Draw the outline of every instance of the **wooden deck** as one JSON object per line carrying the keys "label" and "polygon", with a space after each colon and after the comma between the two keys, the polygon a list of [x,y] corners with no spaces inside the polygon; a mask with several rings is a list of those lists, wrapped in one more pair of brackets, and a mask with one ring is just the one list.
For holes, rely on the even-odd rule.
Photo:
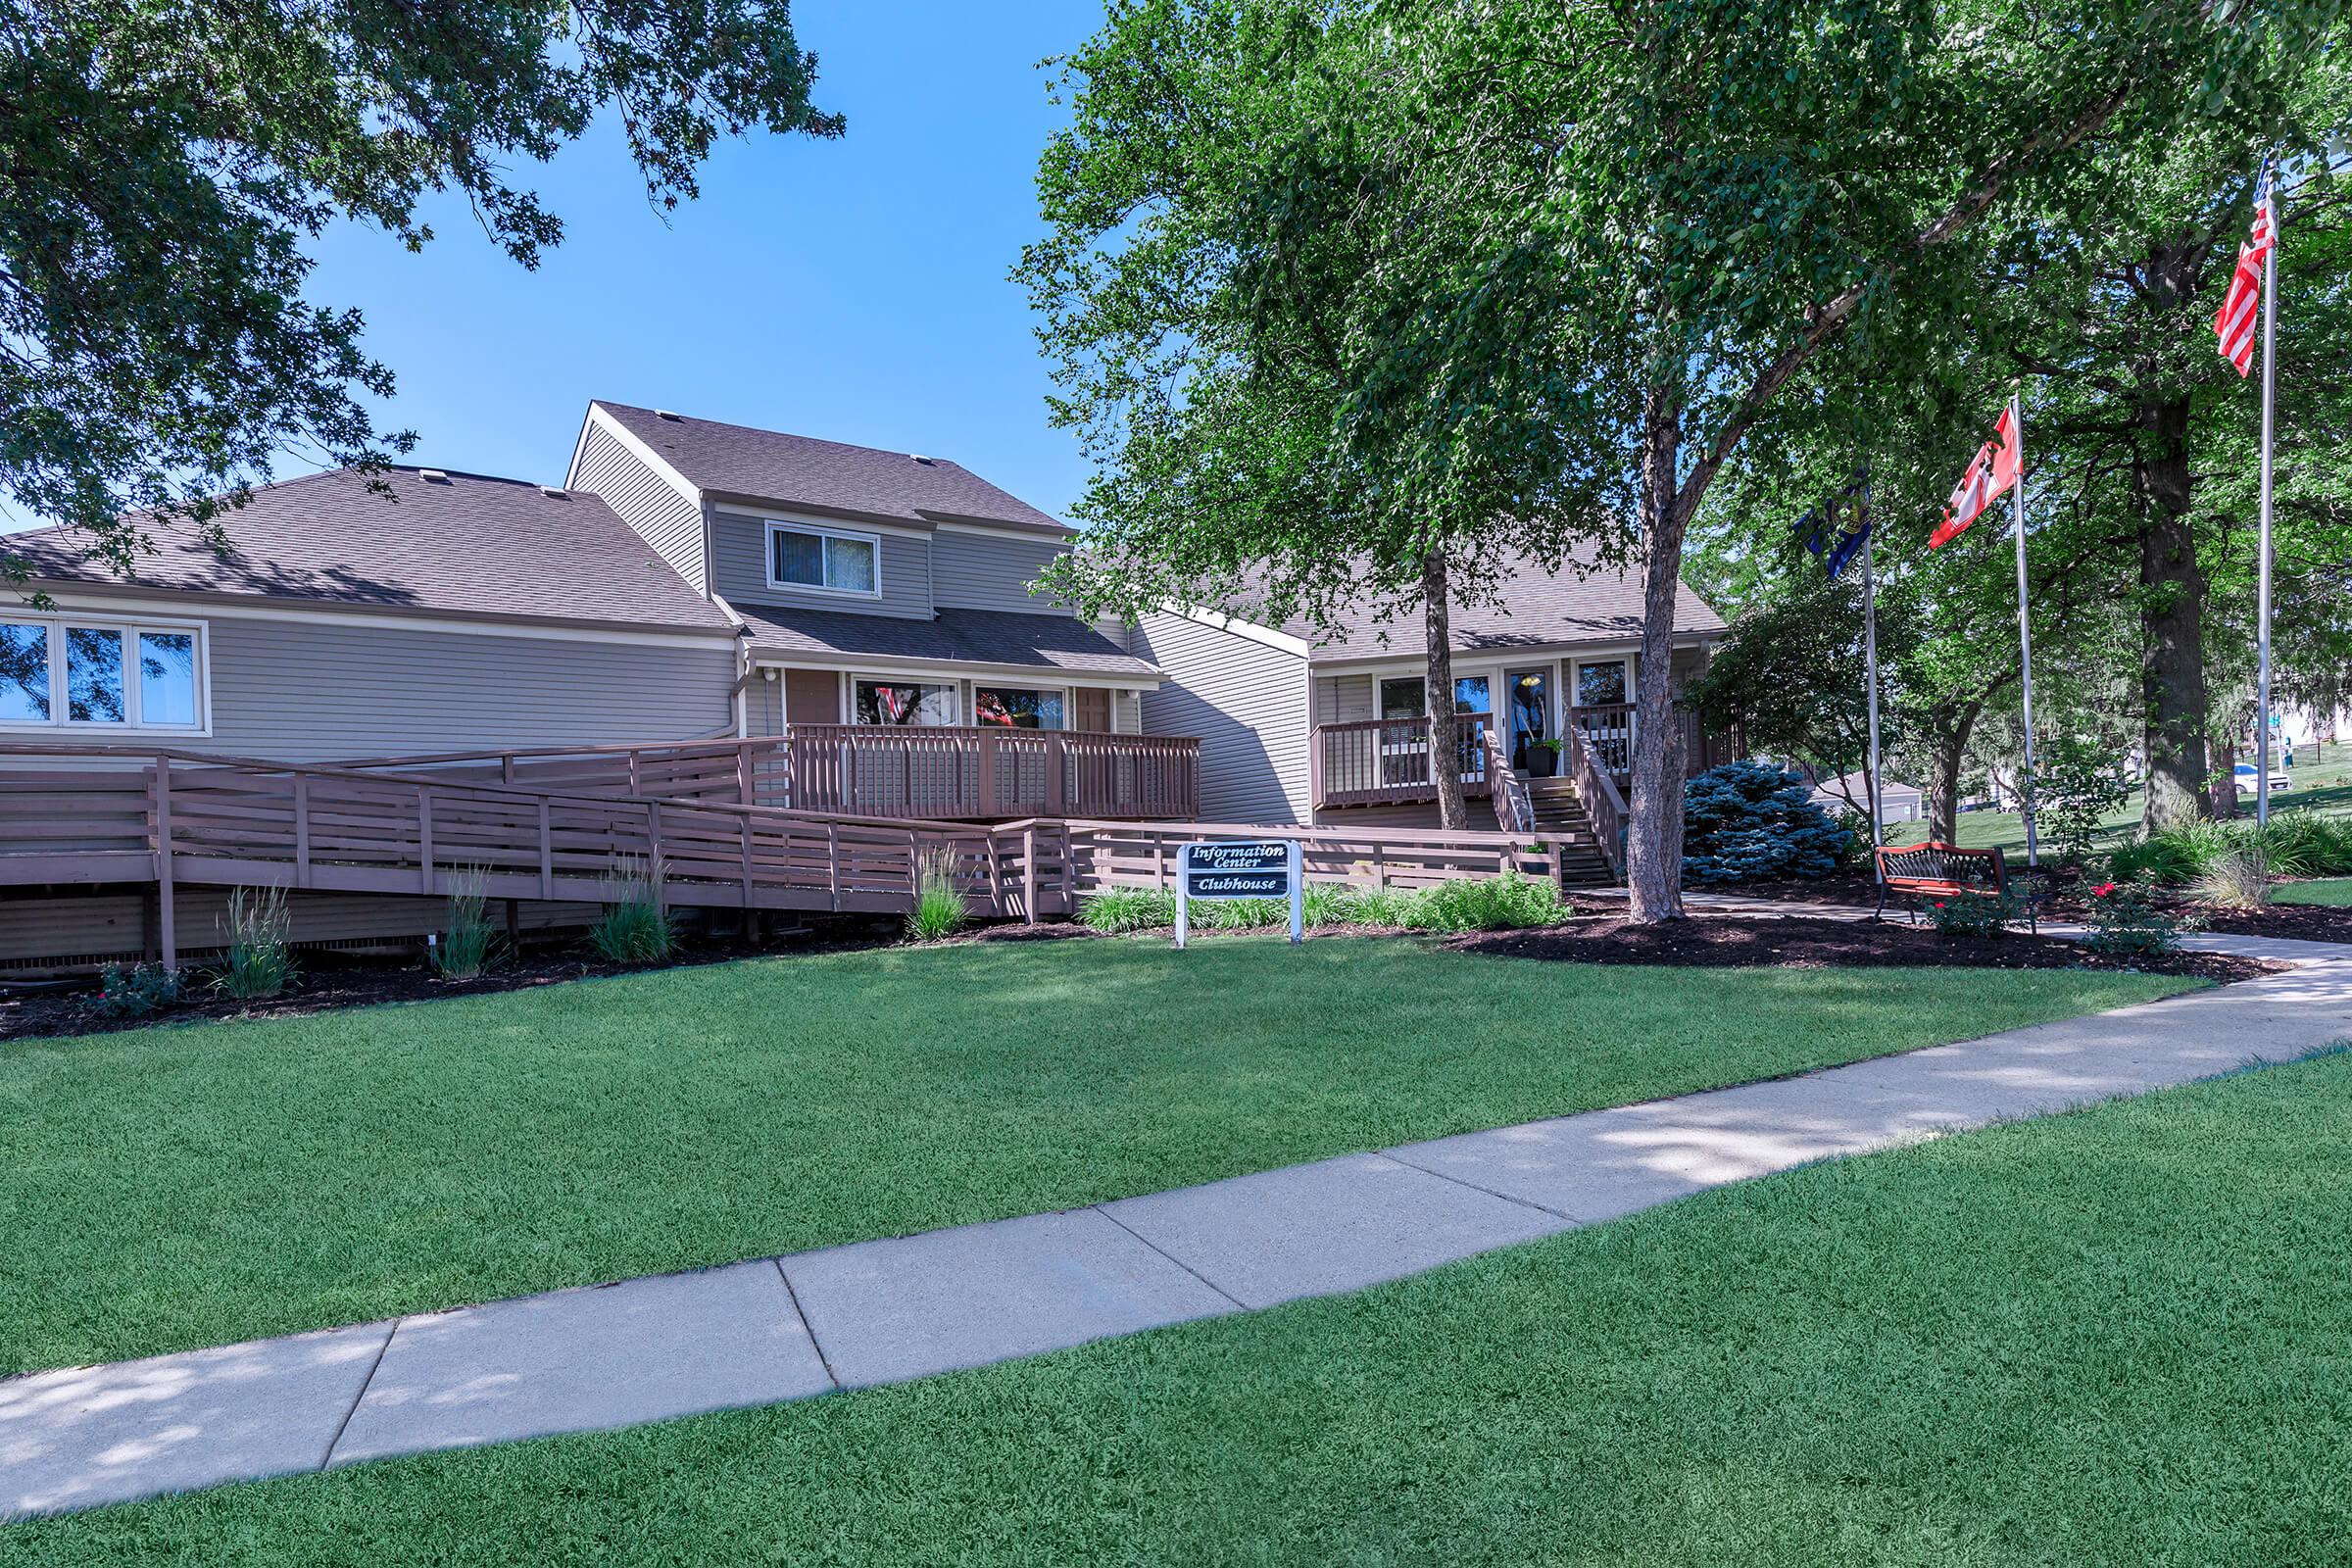
{"label": "wooden deck", "polygon": [[[1086,892],[1123,883],[1167,880],[1177,845],[1206,836],[1299,838],[1311,878],[1397,887],[1510,870],[1558,877],[1562,847],[1535,835],[1408,829],[1345,830],[1069,815],[979,823],[807,810],[760,805],[755,743],[731,741],[546,753],[521,752],[296,765],[177,749],[0,744],[0,890],[49,899],[75,888],[136,892],[152,912],[140,947],[172,965],[185,953],[217,947],[216,931],[181,933],[179,890],[265,887],[417,903],[471,889],[493,900],[587,908],[612,901],[616,877],[652,874],[665,906],[685,909],[898,913],[909,908],[926,866],[945,869],[976,916],[1044,919],[1071,914]],[[0,966],[37,956],[111,953],[62,925],[45,954],[0,953]]]}

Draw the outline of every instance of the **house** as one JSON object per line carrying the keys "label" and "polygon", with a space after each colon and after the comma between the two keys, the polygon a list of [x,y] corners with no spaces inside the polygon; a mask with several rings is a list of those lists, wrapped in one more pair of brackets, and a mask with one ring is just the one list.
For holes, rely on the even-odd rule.
{"label": "house", "polygon": [[[1323,628],[1297,619],[1280,623],[1234,607],[1171,607],[1145,616],[1128,645],[1163,670],[1167,682],[1144,700],[1144,723],[1200,736],[1202,818],[1229,822],[1424,823],[1436,821],[1424,694],[1426,640],[1417,605],[1367,600]],[[1634,684],[1642,612],[1642,582],[1633,571],[1585,558],[1553,569],[1523,560],[1505,564],[1501,603],[1450,606],[1455,711],[1494,728],[1495,769],[1483,750],[1465,742],[1459,764],[1475,826],[1496,827],[1497,773],[1503,767],[1533,796],[1538,822],[1579,828],[1603,803],[1580,801],[1570,772],[1581,750],[1621,798],[1631,769]],[[1678,586],[1673,639],[1677,686],[1702,670],[1726,623],[1687,586]],[[1692,733],[1692,766],[1705,766],[1728,742]]]}

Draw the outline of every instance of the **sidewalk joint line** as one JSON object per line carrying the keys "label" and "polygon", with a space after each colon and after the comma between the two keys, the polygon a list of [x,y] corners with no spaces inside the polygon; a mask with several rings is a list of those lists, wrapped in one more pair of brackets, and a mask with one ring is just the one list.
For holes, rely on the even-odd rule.
{"label": "sidewalk joint line", "polygon": [[827,1377],[837,1391],[845,1388],[835,1371],[802,1303],[784,1266],[784,1259],[780,1256],[772,1260],[796,1314],[814,1350]]}
{"label": "sidewalk joint line", "polygon": [[1252,1310],[1248,1305],[1192,1265],[1152,1241],[1108,1212],[1102,1204],[1096,1204],[1089,1207],[1150,1250],[1166,1259],[1196,1279],[1236,1307],[1245,1311]]}
{"label": "sidewalk joint line", "polygon": [[374,1379],[400,1327],[408,1320],[403,1316],[394,1320],[391,1328],[380,1346],[365,1379],[326,1447],[318,1468],[322,1472],[331,1465],[334,1452],[341,1442]]}
{"label": "sidewalk joint line", "polygon": [[1402,1166],[1508,1202],[1533,1209],[1576,1226],[1589,1223],[1564,1211],[1466,1180],[1448,1173],[1425,1167],[1403,1158],[1392,1150],[1384,1149],[1374,1152],[1380,1157],[1387,1158]]}

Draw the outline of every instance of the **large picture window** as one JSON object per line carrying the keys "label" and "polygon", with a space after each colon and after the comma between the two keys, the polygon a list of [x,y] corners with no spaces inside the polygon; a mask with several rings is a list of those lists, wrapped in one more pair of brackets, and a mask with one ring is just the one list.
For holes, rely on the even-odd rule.
{"label": "large picture window", "polygon": [[855,683],[855,721],[862,725],[930,726],[955,725],[957,721],[956,687],[948,685],[861,678]]}
{"label": "large picture window", "polygon": [[205,722],[203,638],[199,628],[114,624],[69,617],[63,619],[0,618],[0,728],[65,727],[200,732]]}
{"label": "large picture window", "polygon": [[976,724],[1034,729],[1058,730],[1066,728],[1064,694],[1056,690],[1024,689],[996,686],[975,686],[973,695]]}
{"label": "large picture window", "polygon": [[873,597],[879,596],[879,542],[877,536],[782,522],[768,523],[769,585]]}
{"label": "large picture window", "polygon": [[1627,662],[1620,661],[1581,663],[1577,666],[1576,704],[1580,707],[1614,706],[1629,703]]}

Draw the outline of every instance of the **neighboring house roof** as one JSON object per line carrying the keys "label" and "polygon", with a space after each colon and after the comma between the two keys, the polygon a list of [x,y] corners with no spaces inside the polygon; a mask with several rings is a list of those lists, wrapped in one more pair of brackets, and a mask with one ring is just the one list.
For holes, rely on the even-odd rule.
{"label": "neighboring house roof", "polygon": [[86,535],[63,525],[0,536],[0,557],[16,556],[41,580],[271,599],[340,607],[496,618],[596,622],[731,633],[734,623],[667,565],[600,499],[582,492],[548,494],[533,483],[459,473],[435,481],[405,466],[373,476],[383,492],[355,470],[339,469],[255,489],[248,504],[217,514],[230,550],[220,556],[185,519],[138,520],[156,548],[140,555],[131,579],[85,559]]}
{"label": "neighboring house roof", "polygon": [[[1516,557],[1500,571],[1501,603],[1449,607],[1451,640],[1456,651],[1467,652],[1594,642],[1619,642],[1641,635],[1644,596],[1639,572],[1625,567],[1572,561],[1553,572]],[[1427,642],[1417,599],[1352,605],[1333,630],[1295,620],[1281,629],[1314,645],[1314,660],[1426,654]],[[1674,632],[1681,636],[1724,632],[1727,623],[1686,584],[1677,583]]]}
{"label": "neighboring house roof", "polygon": [[1073,530],[953,462],[724,423],[598,400],[595,404],[707,496],[781,504],[878,518],[924,522],[966,521],[1068,535]]}
{"label": "neighboring house roof", "polygon": [[752,632],[754,656],[764,654],[987,664],[1089,675],[1130,675],[1156,680],[1161,672],[1151,662],[1133,656],[1086,622],[1069,615],[943,608],[930,619],[758,607],[738,607]]}
{"label": "neighboring house roof", "polygon": [[[1449,606],[1451,640],[1457,653],[1592,643],[1620,643],[1641,635],[1643,614],[1642,588],[1638,570],[1573,559],[1555,572],[1514,556],[1501,570],[1501,603]],[[1295,617],[1271,628],[1310,644],[1314,661],[1426,655],[1426,640],[1419,599],[1408,595],[1367,599],[1341,612],[1335,626],[1323,627],[1304,617]],[[1723,633],[1727,623],[1687,585],[1678,583],[1674,631],[1680,637]],[[1231,612],[1237,618],[1270,624],[1248,610],[1249,593],[1236,595]]]}

